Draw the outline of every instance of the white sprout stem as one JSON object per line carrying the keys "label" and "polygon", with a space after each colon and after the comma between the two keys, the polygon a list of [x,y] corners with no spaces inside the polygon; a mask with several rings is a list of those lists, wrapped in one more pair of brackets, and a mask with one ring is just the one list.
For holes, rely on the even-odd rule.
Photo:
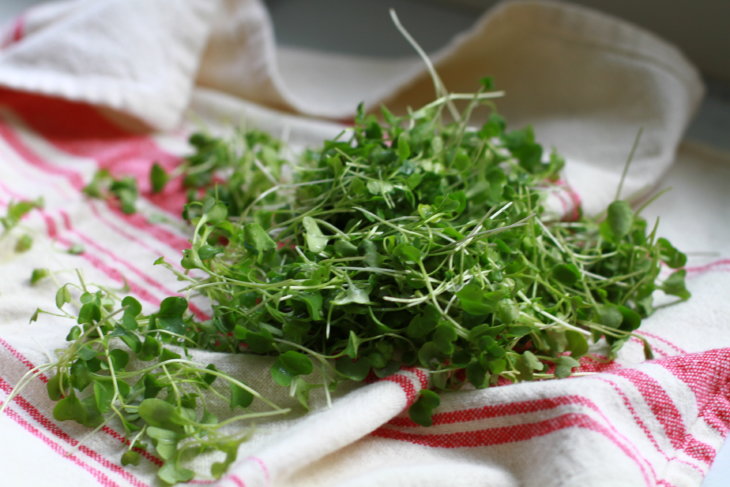
{"label": "white sprout stem", "polygon": [[276,179],[271,173],[258,159],[259,158],[254,158],[253,160],[255,165],[265,176],[272,184],[276,185],[280,182],[276,180]]}
{"label": "white sprout stem", "polygon": [[492,92],[478,93],[474,94],[460,93],[448,93],[425,105],[418,110],[425,110],[431,108],[456,100],[483,100],[499,98],[505,95],[505,91],[494,91]]}
{"label": "white sprout stem", "polygon": [[640,127],[634,140],[633,144],[626,162],[623,168],[622,172],[614,199],[617,200],[620,198],[624,183],[630,167],[641,139],[643,132],[643,127]]}
{"label": "white sprout stem", "polygon": [[519,291],[518,295],[523,301],[531,306],[533,310],[534,310],[546,317],[561,325],[565,328],[582,334],[588,337],[591,337],[591,332],[571,324],[553,315],[552,314],[541,309],[537,306],[533,304],[527,296],[521,291]]}
{"label": "white sprout stem", "polygon": [[529,219],[535,215],[530,215],[523,219],[509,225],[504,226],[486,230],[478,233],[471,233],[466,237],[458,243],[458,244],[455,248],[457,251],[461,251],[471,243],[471,241],[478,237],[491,234],[499,233],[507,230],[525,225]]}
{"label": "white sprout stem", "polygon": [[249,212],[256,204],[264,199],[271,194],[280,190],[289,189],[311,185],[321,184],[333,182],[333,178],[298,183],[284,184],[276,184],[276,181],[274,180],[275,185],[264,191],[247,206],[242,213],[242,217],[248,214]]}
{"label": "white sprout stem", "polygon": [[[424,63],[432,79],[437,96],[440,97],[448,95],[448,93],[443,82],[436,71],[435,67],[426,53],[417,42],[410,34],[401,23],[394,9],[390,9],[390,15],[393,22],[398,30],[417,53]],[[460,115],[452,103],[448,103],[448,107],[454,120],[460,120]]]}
{"label": "white sprout stem", "polygon": [[591,336],[591,332],[571,324],[555,316],[550,313],[535,307],[534,309],[539,313],[553,320],[557,323],[570,330],[578,332],[584,335],[589,337]]}
{"label": "white sprout stem", "polygon": [[493,220],[510,207],[511,207],[513,203],[514,202],[510,201],[496,212],[495,214],[490,217],[490,220]]}
{"label": "white sprout stem", "polygon": [[395,225],[390,221],[384,219],[365,209],[361,207],[353,207],[353,209],[361,212],[367,216],[374,219],[379,222],[396,230],[404,234],[408,234],[417,237],[423,236],[420,233],[404,229]]}
{"label": "white sprout stem", "polygon": [[410,306],[420,304],[429,300],[431,296],[427,295],[416,298],[400,298],[389,296],[383,296],[383,300],[391,302],[408,304]]}
{"label": "white sprout stem", "polygon": [[255,419],[274,416],[280,415],[287,414],[292,411],[288,407],[283,409],[276,409],[276,410],[248,413],[232,417],[213,425],[211,425],[211,429],[218,429],[222,427],[235,422],[244,420]]}
{"label": "white sprout stem", "polygon": [[543,231],[556,246],[563,254],[567,254],[568,253],[564,247],[562,245],[549,230],[540,220],[539,218],[534,220],[536,220],[536,221]]}

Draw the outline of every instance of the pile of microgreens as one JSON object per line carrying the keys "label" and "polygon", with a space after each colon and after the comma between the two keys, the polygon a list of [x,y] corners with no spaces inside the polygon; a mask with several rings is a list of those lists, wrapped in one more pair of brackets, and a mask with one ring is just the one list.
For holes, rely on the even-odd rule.
{"label": "pile of microgreens", "polygon": [[[258,131],[239,132],[229,139],[197,133],[189,139],[195,150],[178,170],[192,193],[183,215],[193,227],[190,248],[182,252],[183,273],[159,259],[185,283],[184,295],[206,299],[213,311],[210,320],[196,319],[189,311],[186,297],[166,297],[156,311],[147,314],[133,296],[120,297],[104,287],[68,283],[55,295],[59,314],[75,320],[57,360],[34,371],[54,370],[47,392],[56,403],[53,417],[97,428],[117,421],[132,443],[121,461],[136,464],[145,449],[153,449],[164,462],[158,476],[167,483],[189,480],[196,474],[185,466],[192,455],[218,450],[220,454],[210,473],[218,478],[235,459],[242,429],[225,428],[233,423],[287,412],[241,381],[190,357],[191,348],[271,356],[270,381],[287,388],[306,408],[310,391],[321,388],[327,395],[341,381],[360,382],[390,375],[407,366],[428,370],[430,385],[409,410],[412,420],[428,426],[440,393],[468,387],[483,388],[501,383],[569,376],[593,343],[602,342],[612,356],[652,310],[655,290],[687,300],[683,269],[659,281],[660,262],[674,269],[684,266],[685,258],[622,199],[614,202],[597,218],[581,217],[575,221],[550,221],[545,218],[545,187],[555,181],[564,161],[556,154],[545,154],[530,128],[509,131],[492,105],[489,79],[476,94],[446,94],[422,108],[399,117],[383,108],[380,118],[359,110],[353,128],[290,161],[281,156],[284,144]],[[102,195],[122,191],[126,212],[129,208],[130,181],[101,188],[109,176],[101,173],[87,193]],[[153,189],[160,191],[171,176],[155,164],[151,174]],[[474,128],[471,115],[477,108],[490,111],[484,123]],[[223,404],[232,411],[224,420],[215,415]],[[464,111],[455,110],[454,100],[468,100]]]}

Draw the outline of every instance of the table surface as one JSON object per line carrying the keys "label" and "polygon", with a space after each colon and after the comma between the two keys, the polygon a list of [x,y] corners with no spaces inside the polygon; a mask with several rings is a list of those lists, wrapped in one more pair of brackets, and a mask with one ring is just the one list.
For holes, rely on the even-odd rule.
{"label": "table surface", "polygon": [[[466,8],[463,3],[449,7],[445,1],[438,2],[419,0],[311,0],[307,2],[297,2],[293,0],[266,0],[272,16],[278,42],[284,45],[295,45],[363,55],[382,56],[398,56],[412,54],[409,47],[392,28],[386,9],[393,7],[416,38],[427,39],[426,50],[433,50],[448,42],[451,36],[469,27],[479,12],[478,8]],[[696,116],[687,133],[687,137],[723,149],[730,151],[730,80],[706,77],[707,94]],[[726,487],[730,478],[730,441],[726,441],[701,487]],[[3,0],[0,4],[0,23],[7,21],[25,9],[47,0]],[[338,19],[357,18],[357,25],[367,25],[369,29],[382,31],[384,35],[368,36],[365,43],[363,36],[352,30],[337,28],[349,23]]]}

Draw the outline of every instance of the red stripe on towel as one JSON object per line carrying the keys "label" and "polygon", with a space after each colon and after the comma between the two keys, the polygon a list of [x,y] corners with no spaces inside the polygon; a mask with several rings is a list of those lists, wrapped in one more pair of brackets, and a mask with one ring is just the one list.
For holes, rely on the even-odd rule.
{"label": "red stripe on towel", "polygon": [[[610,385],[623,401],[624,405],[631,415],[634,422],[641,430],[654,447],[663,457],[669,461],[674,461],[684,464],[697,471],[704,476],[706,474],[706,470],[686,461],[677,459],[674,455],[670,455],[659,445],[658,441],[645,422],[638,413],[627,394],[623,391],[617,383],[607,375],[603,375],[596,378]],[[674,449],[670,452],[674,453]]]}
{"label": "red stripe on towel", "polygon": [[695,395],[698,408],[698,416],[702,418],[712,427],[722,435],[726,435],[730,429],[730,349],[723,349],[704,352],[687,357],[678,357],[672,360],[658,362],[680,380],[689,386]]}
{"label": "red stripe on towel", "polygon": [[0,49],[4,49],[20,41],[24,37],[25,31],[25,15],[20,15],[12,22],[12,26],[9,31],[6,32],[5,39],[0,47]]}
{"label": "red stripe on towel", "polygon": [[[108,460],[96,451],[81,443],[77,440],[69,435],[56,424],[42,413],[26,399],[21,394],[15,396],[14,400],[21,408],[26,413],[52,435],[65,442],[109,470],[119,475],[136,487],[149,487],[149,486],[118,465],[115,464]],[[2,390],[7,394],[12,393],[12,386],[2,378],[0,378],[0,390]]]}
{"label": "red stripe on towel", "polygon": [[[139,182],[141,191],[149,192],[150,184],[148,176],[152,165],[156,162],[168,171],[179,165],[181,157],[164,150],[147,134],[133,132],[118,125],[100,113],[96,106],[38,94],[0,89],[0,104],[9,106],[37,133],[58,149],[74,156],[94,159],[100,168],[108,169],[114,176],[132,175]],[[179,216],[186,199],[185,191],[179,179],[170,183],[163,193],[148,195],[150,200],[157,206],[176,217]]]}
{"label": "red stripe on towel", "polygon": [[[689,353],[680,347],[669,340],[665,338],[655,334],[647,332],[643,330],[638,330],[633,333],[664,343],[672,349],[679,354],[684,354]],[[675,355],[675,353],[670,354],[665,352],[667,356],[668,355]]]}
{"label": "red stripe on towel", "polygon": [[[600,413],[600,408],[592,401],[583,396],[573,395],[565,395],[548,398],[512,402],[500,404],[486,405],[482,407],[444,412],[434,414],[432,418],[434,426],[439,425],[463,423],[507,416],[533,413],[552,409],[564,406],[577,406],[586,407]],[[408,418],[402,417],[396,417],[387,424],[400,427],[417,427],[420,426]]]}
{"label": "red stripe on towel", "polygon": [[721,259],[704,265],[698,266],[685,267],[684,270],[686,270],[689,275],[698,275],[703,274],[707,272],[714,271],[722,271],[726,272],[730,271],[730,259]]}
{"label": "red stripe on towel", "polygon": [[682,419],[682,416],[676,405],[666,391],[658,381],[646,373],[636,369],[622,369],[612,373],[618,376],[628,379],[639,391],[652,412],[661,425],[673,447],[678,450],[684,451],[691,457],[708,465],[712,462],[716,454],[716,449],[698,440],[687,431]]}
{"label": "red stripe on towel", "polygon": [[[47,173],[66,178],[73,188],[81,192],[86,183],[80,172],[67,167],[60,167],[49,163],[40,157],[5,123],[0,123],[0,134],[13,149],[18,154],[31,165]],[[93,158],[102,168],[106,157],[111,157],[105,150],[103,145],[98,141],[90,146],[87,151],[76,151],[70,146],[78,142],[74,139],[66,140],[69,135],[61,129],[61,136],[46,128],[42,120],[39,128],[30,123],[31,128],[40,136],[60,150],[72,155]],[[150,222],[142,215],[138,213],[130,215],[125,214],[114,204],[107,205],[111,211],[131,225],[145,232],[174,249],[179,250],[190,247],[187,240],[160,226]],[[25,109],[33,113],[35,106],[29,102],[32,109],[22,104],[12,103],[21,96],[32,101],[39,97],[51,104],[48,110],[48,118],[53,119],[52,113],[63,118],[66,127],[87,126],[73,117],[73,113],[67,115],[54,111],[54,105],[60,102],[56,99],[9,92],[14,96],[7,96],[7,90],[0,89],[0,105],[8,104],[22,116],[26,114]],[[179,202],[175,203],[178,207],[174,213],[175,218],[180,218],[180,210],[185,200],[185,191],[179,191]],[[171,192],[158,196],[161,200],[176,201]],[[149,150],[144,159],[160,155],[161,151]],[[63,102],[73,112],[74,108],[83,105]],[[132,160],[129,165],[133,166],[139,162]],[[37,116],[29,119],[38,122]],[[149,139],[145,145],[153,144]],[[168,154],[168,159],[174,156]],[[155,160],[151,159],[150,165]]]}
{"label": "red stripe on towel", "polygon": [[84,462],[75,455],[69,455],[63,447],[46,436],[40,431],[29,423],[19,414],[8,407],[5,411],[6,415],[14,421],[25,430],[32,435],[46,444],[49,448],[60,456],[72,462],[86,471],[101,485],[105,487],[119,487],[119,485],[103,473]]}
{"label": "red stripe on towel", "polygon": [[[83,243],[109,258],[116,263],[124,266],[148,285],[167,296],[180,294],[175,291],[169,289],[128,261],[97,243],[94,239],[74,229],[66,212],[61,211],[60,215],[67,230],[71,232],[80,239]],[[161,300],[152,295],[149,291],[126,279],[119,270],[106,264],[102,259],[85,251],[80,256],[88,261],[96,268],[114,280],[121,283],[129,283],[131,290],[146,302],[158,306]],[[60,235],[55,221],[46,210],[39,210],[45,223],[47,234],[65,246],[69,247],[74,243]],[[211,317],[192,302],[189,305],[190,310],[198,319],[206,320]],[[14,191],[0,181],[0,188],[12,198],[21,200],[26,198]]]}
{"label": "red stripe on towel", "polygon": [[[0,345],[6,349],[10,355],[21,363],[29,370],[35,369],[36,367],[31,361],[16,349],[8,342],[1,337],[0,338]],[[104,426],[102,429],[103,432],[125,445],[130,446],[130,441],[121,434],[108,426]],[[144,449],[138,448],[133,449],[153,463],[159,466],[163,464],[162,460]],[[47,375],[43,373],[35,375],[43,384],[47,383],[49,379]]]}
{"label": "red stripe on towel", "polygon": [[626,456],[635,461],[641,471],[646,485],[657,485],[650,478],[646,469],[645,460],[636,455],[606,427],[602,425],[587,415],[578,413],[568,413],[556,417],[537,422],[452,433],[434,434],[423,434],[404,432],[387,428],[379,428],[372,433],[373,436],[397,440],[437,448],[473,448],[500,445],[524,441],[572,428],[580,428],[590,430],[600,434],[608,439],[622,451]]}

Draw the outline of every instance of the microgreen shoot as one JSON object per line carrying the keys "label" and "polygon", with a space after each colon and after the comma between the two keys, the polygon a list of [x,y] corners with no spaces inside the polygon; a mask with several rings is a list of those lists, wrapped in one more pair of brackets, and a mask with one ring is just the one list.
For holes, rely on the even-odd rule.
{"label": "microgreen shoot", "polygon": [[[136,205],[139,194],[136,180],[132,177],[114,178],[107,169],[101,169],[95,173],[92,180],[83,188],[83,192],[90,197],[108,199],[112,199],[117,201],[123,213],[128,214],[136,213]],[[165,184],[160,182],[162,176],[156,175],[153,187],[156,188]]]}
{"label": "microgreen shoot", "polygon": [[34,268],[31,274],[30,281],[29,281],[31,285],[35,285],[39,282],[45,279],[50,275],[50,271],[46,268]]}
{"label": "microgreen shoot", "polygon": [[33,210],[43,208],[44,202],[42,198],[39,198],[35,200],[23,200],[16,202],[11,201],[7,207],[5,216],[0,216],[0,227],[2,225],[3,233],[7,233],[19,224],[22,218]]}
{"label": "microgreen shoot", "polygon": [[[3,239],[9,235],[17,229],[22,219],[34,209],[43,209],[44,203],[42,197],[34,200],[11,201],[7,206],[5,216],[0,216],[0,239]],[[16,253],[24,253],[31,249],[33,242],[33,237],[28,233],[22,233],[16,240],[13,248]]]}

